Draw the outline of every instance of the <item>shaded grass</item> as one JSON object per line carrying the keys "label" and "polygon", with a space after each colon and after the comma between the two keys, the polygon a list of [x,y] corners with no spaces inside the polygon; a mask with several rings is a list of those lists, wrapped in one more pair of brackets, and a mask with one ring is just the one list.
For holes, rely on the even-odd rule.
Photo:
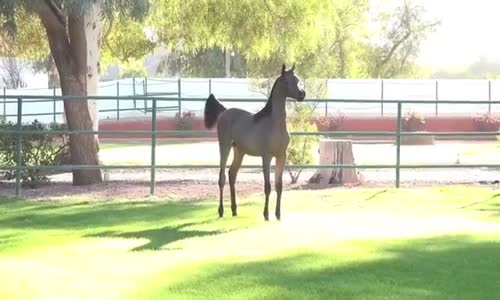
{"label": "shaded grass", "polygon": [[[148,299],[161,299],[165,295],[174,298],[204,299],[206,295],[217,295],[221,299],[399,299],[496,299],[500,293],[500,286],[496,275],[500,274],[500,262],[498,258],[500,247],[500,242],[474,240],[466,236],[457,236],[399,241],[386,241],[384,245],[374,242],[355,242],[348,245],[337,245],[337,249],[293,253],[272,258],[249,262],[227,261],[212,262],[197,269],[195,273],[204,275],[190,274],[189,278],[173,285],[158,284]],[[365,249],[370,249],[372,253],[367,254]],[[357,259],[348,258],[349,254]]]}
{"label": "shaded grass", "polygon": [[383,189],[344,189],[284,192],[282,208],[282,222],[262,222],[262,195],[239,199],[239,217],[217,218],[217,201],[183,202],[133,200],[95,201],[73,197],[36,202],[0,199],[0,299],[320,299],[497,299],[500,294],[500,201],[498,191],[485,188],[457,187],[441,187],[405,190]]}

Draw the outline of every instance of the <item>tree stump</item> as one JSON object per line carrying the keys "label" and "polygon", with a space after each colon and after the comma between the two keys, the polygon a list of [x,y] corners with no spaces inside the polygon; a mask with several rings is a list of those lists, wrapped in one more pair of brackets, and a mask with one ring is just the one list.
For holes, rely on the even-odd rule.
{"label": "tree stump", "polygon": [[[354,158],[352,148],[352,140],[325,139],[321,139],[319,152],[320,156],[320,165],[327,165],[331,164],[340,165],[350,165],[354,164]],[[359,179],[355,169],[353,168],[322,168],[317,170],[315,174],[310,178],[308,182],[311,183],[323,185],[334,184],[355,184],[359,183]]]}
{"label": "tree stump", "polygon": [[[401,136],[401,145],[434,145],[435,143],[434,136],[430,135],[422,135],[424,136],[418,135],[410,135],[406,136]],[[416,132],[426,132],[424,131],[413,131]]]}

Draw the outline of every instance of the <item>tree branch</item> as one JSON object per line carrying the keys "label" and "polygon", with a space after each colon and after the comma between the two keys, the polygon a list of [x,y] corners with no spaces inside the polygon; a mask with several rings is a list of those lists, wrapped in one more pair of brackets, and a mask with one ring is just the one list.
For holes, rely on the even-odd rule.
{"label": "tree branch", "polygon": [[59,72],[63,72],[60,68],[64,62],[68,59],[68,53],[70,49],[70,45],[66,31],[66,27],[62,24],[49,6],[48,1],[41,0],[37,0],[34,4],[35,10],[39,16],[42,23],[45,28],[47,35],[52,55],[57,66],[58,66]]}
{"label": "tree branch", "polygon": [[65,27],[66,27],[66,17],[64,13],[62,12],[61,8],[56,5],[52,0],[43,0],[50,9],[58,21]]}

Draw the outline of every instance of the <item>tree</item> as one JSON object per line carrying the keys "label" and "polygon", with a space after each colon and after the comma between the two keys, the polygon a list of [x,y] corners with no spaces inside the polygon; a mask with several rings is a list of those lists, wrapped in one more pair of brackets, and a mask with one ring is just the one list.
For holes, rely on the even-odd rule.
{"label": "tree", "polygon": [[158,43],[152,38],[146,35],[146,25],[144,19],[137,19],[129,15],[125,15],[115,11],[104,20],[103,29],[102,55],[101,58],[101,68],[105,68],[111,64],[128,65],[133,64],[144,59],[145,56],[152,52],[158,47]]}
{"label": "tree", "polygon": [[390,78],[410,74],[414,71],[415,65],[413,61],[418,54],[421,41],[425,38],[427,34],[435,30],[440,23],[439,20],[427,18],[424,6],[410,0],[404,0],[402,5],[397,7],[390,15],[388,11],[383,11],[378,17],[378,23],[381,25],[379,39],[380,43],[371,43],[367,52],[367,61],[374,61],[369,67],[369,73],[372,78]]}
{"label": "tree", "polygon": [[[113,11],[118,11],[123,15],[129,15],[137,17],[145,14],[149,8],[148,1],[117,0],[113,1],[95,0],[16,0],[1,0],[0,4],[2,17],[4,21],[4,30],[14,37],[21,22],[16,17],[23,10],[31,16],[38,16],[45,30],[50,51],[60,76],[62,95],[81,97],[77,99],[64,99],[64,107],[69,130],[98,130],[97,106],[95,100],[87,100],[86,96],[96,95],[99,73],[99,66],[102,30],[102,20],[104,16],[110,16]],[[70,152],[73,165],[99,165],[99,160],[98,156],[99,146],[97,135],[81,134],[70,136]],[[100,169],[81,169],[73,171],[73,185],[88,185],[102,182]]]}
{"label": "tree", "polygon": [[[225,59],[225,53],[221,48],[215,47],[217,48],[202,49],[194,51],[183,52],[177,49],[173,49],[170,54],[162,63],[160,68],[164,74],[177,75],[184,77],[217,77],[221,78],[226,76]],[[231,57],[230,70],[231,77],[246,77],[246,67],[247,63],[240,53],[235,52],[233,57]]]}
{"label": "tree", "polygon": [[331,7],[331,2],[322,0],[267,0],[259,2],[248,0],[228,0],[224,1],[210,0],[204,1],[188,0],[182,1],[160,0],[152,0],[152,4],[155,8],[148,20],[148,26],[153,27],[158,40],[170,49],[177,49],[183,52],[217,48],[225,52],[230,51],[239,52],[249,64],[252,60],[275,58],[280,61],[280,65],[285,61],[298,61],[307,52],[319,47],[321,40],[321,33],[324,27],[321,21]]}

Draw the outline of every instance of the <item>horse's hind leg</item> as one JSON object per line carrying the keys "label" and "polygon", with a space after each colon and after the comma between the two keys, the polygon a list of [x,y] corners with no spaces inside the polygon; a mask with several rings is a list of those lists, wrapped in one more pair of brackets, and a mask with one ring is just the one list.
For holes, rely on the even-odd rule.
{"label": "horse's hind leg", "polygon": [[239,150],[237,147],[233,147],[233,161],[231,165],[228,173],[229,177],[230,190],[231,198],[231,204],[232,216],[237,216],[237,207],[236,200],[235,183],[237,175],[237,174],[241,166],[244,156],[245,155],[243,151]]}
{"label": "horse's hind leg", "polygon": [[218,212],[219,213],[219,217],[223,217],[224,208],[223,207],[223,196],[226,177],[225,179],[225,170],[229,154],[231,147],[231,141],[226,139],[222,136],[219,141],[220,159],[220,169],[218,185],[219,185],[220,197]]}

